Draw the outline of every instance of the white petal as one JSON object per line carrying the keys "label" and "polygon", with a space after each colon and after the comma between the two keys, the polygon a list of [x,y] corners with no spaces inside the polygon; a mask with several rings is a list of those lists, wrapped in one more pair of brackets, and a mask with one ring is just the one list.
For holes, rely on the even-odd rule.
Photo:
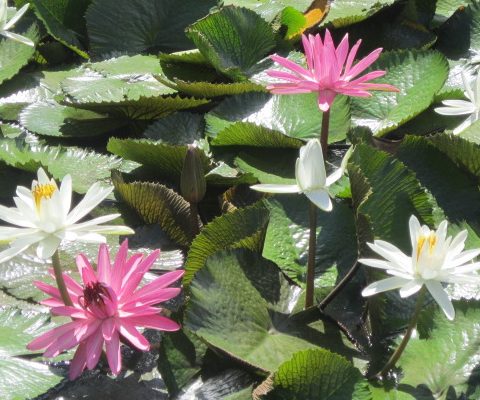
{"label": "white petal", "polygon": [[427,288],[434,299],[439,305],[449,320],[453,320],[455,315],[455,311],[453,306],[447,294],[443,288],[440,282],[430,280],[425,282]]}
{"label": "white petal", "polygon": [[391,269],[392,267],[391,263],[389,261],[374,259],[364,259],[362,258],[358,260],[359,263],[375,268],[383,269],[384,270]]}
{"label": "white petal", "polygon": [[121,215],[119,214],[108,214],[110,215],[106,215],[102,216],[80,223],[69,226],[66,228],[70,231],[74,231],[89,230],[88,228],[113,220],[119,217]]}
{"label": "white petal", "polygon": [[445,265],[444,269],[449,269],[460,266],[470,261],[474,258],[480,254],[480,249],[471,249],[473,250],[468,250],[461,253],[455,257],[449,260],[449,264]]}
{"label": "white petal", "polygon": [[69,212],[71,206],[72,190],[72,180],[70,175],[66,175],[62,180],[61,185],[59,190],[60,196],[60,200],[62,205],[63,211],[65,215]]}
{"label": "white petal", "polygon": [[17,11],[15,15],[4,25],[3,30],[8,30],[15,25],[15,24],[23,15],[27,10],[29,6],[29,3],[27,3]]}
{"label": "white petal", "polygon": [[28,38],[18,34],[12,32],[6,31],[1,31],[0,34],[6,37],[24,44],[29,46],[34,47],[35,45],[33,41],[32,41]]}
{"label": "white petal", "polygon": [[0,241],[11,241],[19,237],[26,236],[37,233],[37,229],[25,228],[5,227],[1,226],[0,229]]}
{"label": "white petal", "polygon": [[451,272],[452,275],[461,274],[472,273],[470,272],[476,271],[480,269],[480,262],[475,262],[477,263],[472,263],[457,267],[452,271]]}
{"label": "white petal", "polygon": [[379,293],[400,288],[410,281],[399,277],[391,277],[373,283],[366,287],[362,292],[362,296],[367,297]]}
{"label": "white petal", "polygon": [[0,263],[3,263],[7,261],[21,253],[26,250],[29,246],[24,246],[23,248],[21,247],[10,247],[0,253]]}
{"label": "white petal", "polygon": [[339,168],[331,174],[326,178],[326,184],[324,184],[328,187],[330,186],[337,181],[342,177],[344,173],[344,169],[343,168]]}
{"label": "white petal", "polygon": [[414,280],[412,280],[402,287],[399,292],[401,297],[403,298],[408,297],[416,293],[420,290],[423,285],[423,282],[419,282]]}
{"label": "white petal", "polygon": [[70,225],[76,222],[82,218],[90,212],[94,208],[99,204],[112,192],[113,188],[101,188],[99,183],[97,182],[90,187],[84,197],[76,207],[68,214],[66,223]]}
{"label": "white petal", "polygon": [[36,251],[38,257],[43,259],[47,259],[51,258],[60,245],[61,241],[62,240],[57,237],[52,235],[49,235],[38,244]]}
{"label": "white petal", "polygon": [[454,135],[455,134],[459,134],[460,133],[474,123],[478,119],[475,114],[473,114],[469,117],[461,124],[452,131]]}
{"label": "white petal", "polygon": [[474,100],[475,102],[475,94],[472,89],[471,84],[467,78],[466,74],[462,71],[461,74],[462,80],[465,90],[465,94],[467,98],[473,102]]}
{"label": "white petal", "polygon": [[438,107],[434,109],[435,112],[442,115],[454,116],[463,115],[467,115],[472,114],[475,110],[475,108],[471,103],[469,107],[460,108],[458,107]]}
{"label": "white petal", "polygon": [[411,272],[411,258],[407,256],[400,250],[395,246],[387,242],[379,240],[375,240],[373,244],[371,243],[367,243],[370,248],[375,252],[383,257],[392,263],[392,268],[407,272]]}
{"label": "white petal", "polygon": [[300,156],[296,163],[296,177],[298,185],[303,191],[320,187],[324,187],[326,184],[326,174],[322,148],[319,139],[312,139],[307,142],[307,144],[300,149]]}
{"label": "white petal", "polygon": [[[124,235],[135,234],[134,230],[129,227],[120,225],[95,225],[97,226],[92,226],[87,228],[85,231],[88,233],[98,233],[109,234]],[[81,234],[81,231],[73,231],[79,234]]]}
{"label": "white petal", "polygon": [[452,241],[448,249],[448,255],[452,257],[457,255],[461,253],[464,248],[464,244],[467,238],[468,234],[467,230],[463,230],[456,235]]}
{"label": "white petal", "polygon": [[250,186],[251,189],[262,192],[273,193],[300,193],[300,188],[296,185],[273,184],[258,184],[256,185]]}
{"label": "white petal", "polygon": [[312,203],[313,203],[319,208],[325,211],[330,211],[334,208],[333,207],[328,191],[319,189],[321,190],[309,191],[305,191],[304,193]]}
{"label": "white petal", "polygon": [[472,102],[464,100],[459,100],[453,99],[451,100],[444,100],[441,102],[445,105],[450,107],[463,108],[467,109],[468,108],[472,109],[471,113],[475,111],[475,107],[472,103]]}
{"label": "white petal", "polygon": [[90,243],[106,243],[106,239],[105,236],[99,234],[94,232],[89,231],[87,232],[71,232],[67,231],[65,235],[65,240],[68,241],[78,241]]}
{"label": "white petal", "polygon": [[417,240],[418,232],[420,231],[421,227],[420,223],[415,215],[412,215],[409,220],[409,228],[412,247],[413,252],[416,249],[417,245]]}
{"label": "white petal", "polygon": [[35,224],[31,221],[27,219],[20,213],[18,209],[14,208],[8,208],[0,204],[0,219],[13,225],[31,228],[35,227]]}

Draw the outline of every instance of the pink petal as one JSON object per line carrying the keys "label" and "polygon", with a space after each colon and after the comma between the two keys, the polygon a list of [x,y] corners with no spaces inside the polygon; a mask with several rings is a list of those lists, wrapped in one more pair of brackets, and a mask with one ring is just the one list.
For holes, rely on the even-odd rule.
{"label": "pink petal", "polygon": [[34,281],[33,283],[37,288],[56,299],[61,299],[61,296],[59,291],[58,288],[40,281]]}
{"label": "pink petal", "polygon": [[328,29],[326,29],[324,40],[324,50],[322,56],[323,65],[325,66],[324,71],[324,79],[328,80],[327,86],[336,81],[341,74],[341,70],[338,65],[337,62],[335,46],[331,35]]}
{"label": "pink petal", "polygon": [[298,84],[293,84],[284,83],[280,84],[272,84],[266,87],[267,90],[274,94],[297,94],[310,93],[317,90],[312,90],[300,87]]}
{"label": "pink petal", "polygon": [[108,318],[104,320],[103,319],[102,327],[102,331],[103,337],[106,341],[111,340],[113,334],[115,330],[115,319],[113,318]]}
{"label": "pink petal", "polygon": [[116,255],[113,267],[112,268],[112,272],[111,285],[117,294],[119,293],[123,276],[123,269],[127,259],[128,253],[128,241],[126,238],[121,245]]}
{"label": "pink petal", "polygon": [[383,49],[382,48],[378,48],[373,51],[365,57],[362,59],[352,68],[350,70],[343,78],[345,80],[349,80],[362,72],[378,59],[379,56]]}
{"label": "pink petal", "polygon": [[135,295],[128,299],[124,306],[121,308],[125,311],[128,311],[130,309],[135,308],[139,306],[145,306],[157,304],[171,299],[179,295],[181,288],[164,288],[153,291],[140,295]]}
{"label": "pink petal", "polygon": [[313,55],[315,66],[315,68],[314,75],[317,82],[321,80],[324,75],[323,55],[324,51],[324,44],[323,44],[319,33],[313,37],[312,41],[314,42],[314,46],[315,50]]}
{"label": "pink petal", "polygon": [[321,90],[320,92],[319,90],[318,100],[318,104],[321,111],[325,112],[329,110],[335,98],[336,94],[334,91],[330,90]]}
{"label": "pink petal", "polygon": [[97,331],[87,339],[86,343],[87,351],[87,368],[90,370],[94,368],[97,364],[99,360],[102,351],[103,343],[103,337],[101,332]]}
{"label": "pink petal", "polygon": [[38,350],[45,348],[49,346],[59,337],[65,333],[74,330],[78,322],[73,321],[55,328],[41,335],[32,341],[26,346],[29,350],[33,351]]}
{"label": "pink petal", "polygon": [[88,317],[87,313],[83,309],[79,309],[74,307],[68,306],[64,306],[60,307],[56,307],[51,309],[52,314],[62,316],[66,316],[77,319],[87,319]]}
{"label": "pink petal", "polygon": [[386,73],[386,71],[377,70],[379,71],[373,71],[366,74],[356,79],[349,82],[348,83],[353,85],[365,82],[384,76]]}
{"label": "pink petal", "polygon": [[299,75],[300,77],[307,78],[307,79],[312,77],[311,73],[307,70],[288,59],[277,55],[273,55],[269,57],[273,60],[273,61]]}
{"label": "pink petal", "polygon": [[314,68],[314,64],[313,59],[314,48],[311,44],[309,39],[306,35],[302,34],[302,40],[303,46],[308,68],[311,72]]}
{"label": "pink petal", "polygon": [[342,40],[338,46],[336,50],[336,56],[339,70],[341,71],[346,60],[347,54],[348,56],[349,44],[349,40],[348,33],[347,33]]}
{"label": "pink petal", "polygon": [[112,372],[112,374],[117,375],[121,372],[121,355],[120,348],[119,335],[116,330],[112,336],[111,340],[105,342],[106,346],[106,351],[108,363]]}
{"label": "pink petal", "polygon": [[302,81],[305,78],[301,78],[297,76],[295,76],[287,72],[275,70],[267,70],[266,73],[269,76],[274,78],[287,80],[287,81],[295,83]]}
{"label": "pink petal", "polygon": [[108,248],[106,244],[101,244],[99,248],[98,258],[97,265],[97,271],[98,281],[105,283],[110,286],[111,276],[111,270],[110,257]]}
{"label": "pink petal", "polygon": [[69,368],[69,380],[73,380],[80,376],[86,366],[87,353],[86,344],[82,342],[78,347]]}
{"label": "pink petal", "polygon": [[85,255],[81,254],[79,254],[76,258],[76,262],[79,272],[82,277],[84,284],[87,285],[91,283],[95,283],[97,282],[97,278],[93,269],[91,265]]}
{"label": "pink petal", "polygon": [[344,76],[349,75],[351,67],[358,51],[359,46],[360,46],[362,42],[360,38],[352,48],[348,56],[344,71]]}
{"label": "pink petal", "polygon": [[48,307],[59,307],[64,306],[64,304],[62,300],[60,300],[52,298],[48,298],[48,299],[43,300],[39,303],[41,304]]}
{"label": "pink petal", "polygon": [[138,297],[166,287],[170,285],[175,282],[183,276],[185,271],[183,270],[178,270],[169,272],[162,275],[140,289],[136,293],[135,291],[134,297]]}
{"label": "pink petal", "polygon": [[141,326],[146,328],[150,328],[159,330],[170,331],[175,331],[180,329],[180,325],[168,318],[160,315],[151,315],[149,316],[136,316],[125,318],[128,322],[136,326]]}
{"label": "pink petal", "polygon": [[160,308],[148,306],[134,306],[136,307],[132,307],[130,310],[126,310],[120,309],[118,312],[118,316],[121,318],[126,318],[134,316],[147,316],[154,315],[158,314],[161,310]]}
{"label": "pink petal", "polygon": [[119,299],[123,299],[127,296],[130,296],[133,292],[138,286],[146,272],[150,269],[153,264],[160,254],[160,250],[155,250],[146,257],[142,262],[131,268],[131,270],[124,278],[120,295],[119,294]]}
{"label": "pink petal", "polygon": [[138,332],[134,325],[129,323],[125,320],[123,320],[118,324],[118,328],[121,335],[130,342],[133,346],[142,351],[148,351],[150,348],[150,344],[146,338]]}

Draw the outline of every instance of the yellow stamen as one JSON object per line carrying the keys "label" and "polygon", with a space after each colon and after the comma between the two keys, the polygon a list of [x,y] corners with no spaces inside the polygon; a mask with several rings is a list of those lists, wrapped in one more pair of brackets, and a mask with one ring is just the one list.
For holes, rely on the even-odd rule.
{"label": "yellow stamen", "polygon": [[436,232],[432,232],[427,236],[423,236],[418,237],[417,242],[417,250],[416,248],[417,262],[419,258],[424,245],[427,241],[428,245],[428,249],[429,255],[432,255],[437,242],[437,237],[435,233]]}
{"label": "yellow stamen", "polygon": [[32,191],[37,209],[39,209],[40,208],[41,200],[45,198],[50,199],[53,194],[57,189],[55,185],[51,184],[38,184],[33,187]]}

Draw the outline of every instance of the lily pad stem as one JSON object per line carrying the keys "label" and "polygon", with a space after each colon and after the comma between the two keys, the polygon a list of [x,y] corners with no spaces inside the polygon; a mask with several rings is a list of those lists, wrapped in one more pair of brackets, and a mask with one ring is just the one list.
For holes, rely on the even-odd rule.
{"label": "lily pad stem", "polygon": [[73,306],[73,304],[67,290],[64,279],[63,280],[62,270],[59,257],[58,250],[56,250],[52,257],[52,264],[57,285],[58,288],[63,301],[66,306]]}
{"label": "lily pad stem", "polygon": [[388,361],[382,369],[376,376],[378,378],[384,376],[390,369],[394,367],[397,361],[399,360],[409,341],[414,328],[416,327],[417,321],[421,311],[423,305],[426,292],[425,286],[423,286],[418,295],[417,298],[414,312],[408,326],[404,336],[400,344]]}
{"label": "lily pad stem", "polygon": [[320,302],[319,307],[322,310],[326,308],[330,303],[340,292],[352,278],[355,274],[360,264],[356,260],[355,262],[339,283],[335,286],[329,294]]}

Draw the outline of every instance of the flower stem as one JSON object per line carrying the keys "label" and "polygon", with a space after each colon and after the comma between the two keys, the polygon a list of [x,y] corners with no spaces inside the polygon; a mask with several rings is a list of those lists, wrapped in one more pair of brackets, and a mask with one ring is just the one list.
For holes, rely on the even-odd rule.
{"label": "flower stem", "polygon": [[322,147],[323,155],[325,161],[326,163],[326,159],[328,148],[328,137],[329,129],[330,113],[330,109],[327,111],[323,112],[322,123],[321,127],[320,142]]}
{"label": "flower stem", "polygon": [[342,279],[326,297],[320,302],[319,307],[322,310],[326,308],[330,303],[341,291],[352,278],[355,274],[358,269],[359,265],[361,265],[356,260],[350,269]]}
{"label": "flower stem", "polygon": [[66,306],[73,306],[73,304],[67,290],[64,279],[63,280],[62,270],[59,257],[58,250],[52,255],[52,263],[54,271],[56,282],[61,295],[63,301]]}
{"label": "flower stem", "polygon": [[[315,205],[310,202],[309,207],[309,238],[308,261],[307,266],[306,287],[305,308],[313,306],[314,296],[315,260],[316,246],[317,209]],[[330,114],[330,110],[323,113],[321,127],[320,140],[324,161],[325,163],[328,149],[328,137]]]}
{"label": "flower stem", "polygon": [[417,298],[414,312],[408,326],[404,336],[400,344],[388,361],[382,369],[375,377],[379,378],[383,376],[392,368],[393,368],[405,349],[413,331],[416,326],[419,315],[423,305],[426,292],[425,286],[423,286],[418,295]]}
{"label": "flower stem", "polygon": [[315,205],[310,202],[309,207],[309,237],[308,260],[307,267],[306,286],[305,309],[309,308],[313,305],[314,295],[315,262],[316,244],[316,237],[317,215],[317,209]]}
{"label": "flower stem", "polygon": [[199,216],[198,208],[198,204],[194,202],[190,202],[190,213],[192,226],[192,230],[194,237],[198,235],[203,227],[203,225]]}

